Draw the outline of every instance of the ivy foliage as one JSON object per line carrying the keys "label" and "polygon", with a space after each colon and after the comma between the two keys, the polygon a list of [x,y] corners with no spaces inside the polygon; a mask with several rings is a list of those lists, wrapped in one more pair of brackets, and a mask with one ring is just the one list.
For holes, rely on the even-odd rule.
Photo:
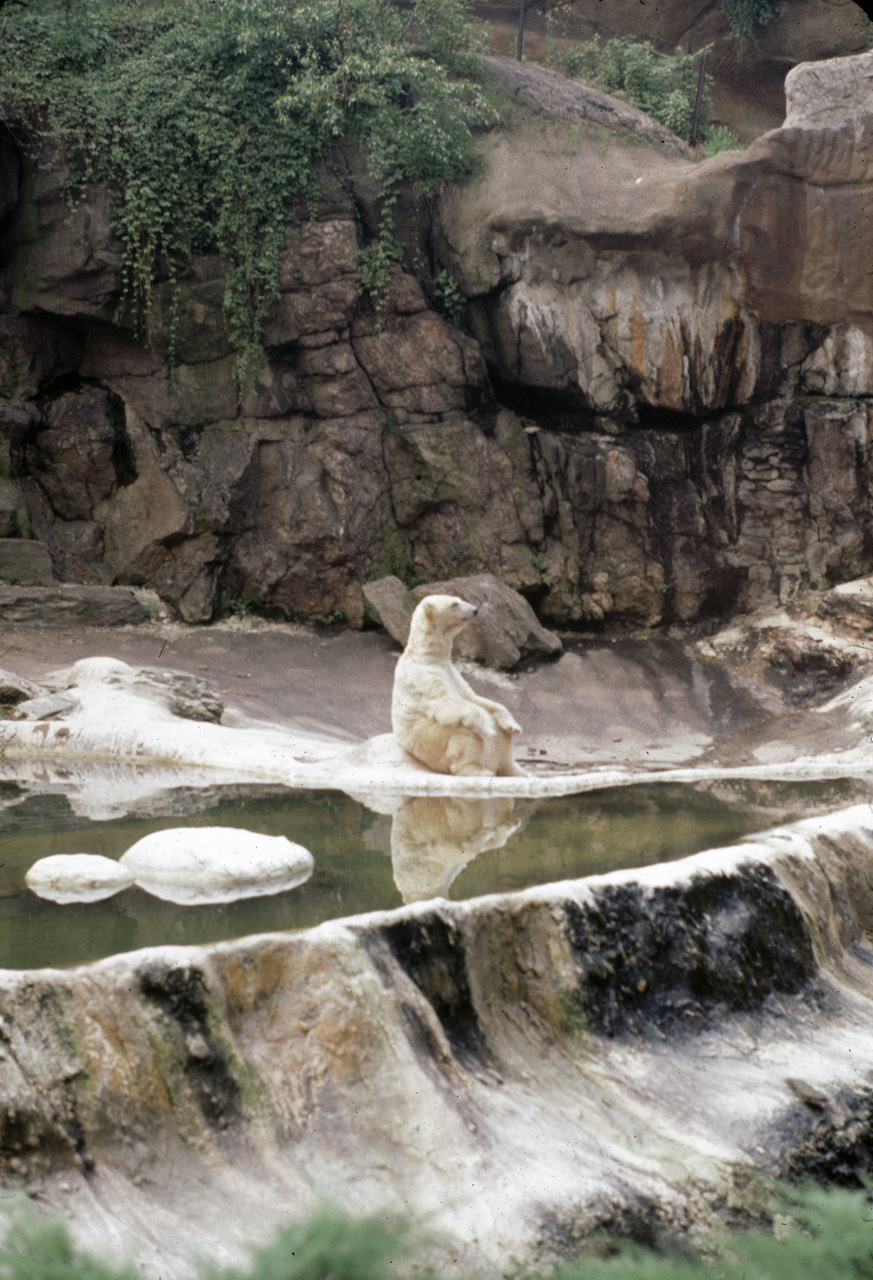
{"label": "ivy foliage", "polygon": [[779,17],[784,10],[787,0],[721,0],[721,8],[734,36],[738,39],[741,45],[747,46],[755,43],[759,31]]}
{"label": "ivy foliage", "polygon": [[120,0],[15,0],[3,15],[4,72],[0,84],[0,112],[25,148],[39,149],[47,139],[61,147],[73,197],[89,182],[106,183],[112,195],[114,225],[124,244],[127,294],[140,327],[152,338],[154,283],[176,277],[192,254],[219,252],[226,264],[225,312],[242,385],[252,380],[261,360],[263,318],[278,294],[278,259],[294,214],[292,196],[317,199],[319,166],[340,139],[360,142],[371,174],[380,183],[388,211],[383,231],[390,236],[390,211],[401,179],[427,190],[465,177],[474,162],[474,130],[493,124],[497,115],[478,85],[479,50],[464,0]]}
{"label": "ivy foliage", "polygon": [[[673,55],[659,51],[649,42],[628,36],[614,38],[602,44],[594,40],[568,48],[563,56],[563,69],[567,75],[578,77],[634,105],[661,122],[679,136],[687,138],[690,133],[698,83],[700,53],[690,54],[677,50]],[[706,73],[701,108],[701,122],[706,120],[710,104],[711,77]]]}

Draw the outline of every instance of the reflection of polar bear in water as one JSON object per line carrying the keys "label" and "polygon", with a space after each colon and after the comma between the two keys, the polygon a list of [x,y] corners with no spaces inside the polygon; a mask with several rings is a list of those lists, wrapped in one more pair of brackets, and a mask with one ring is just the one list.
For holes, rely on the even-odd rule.
{"label": "reflection of polar bear in water", "polygon": [[466,798],[431,796],[407,798],[393,814],[390,845],[394,879],[404,903],[447,895],[450,887],[460,872],[481,853],[502,848],[522,824],[513,815],[513,800],[507,797],[483,800]]}
{"label": "reflection of polar bear in water", "polygon": [[396,666],[392,703],[392,726],[395,738],[407,752],[436,772],[458,775],[510,776],[523,774],[513,760],[512,739],[521,729],[503,705],[475,694],[456,669],[451,658],[453,639],[478,612],[478,608],[452,595],[425,596],[413,612],[408,643]]}

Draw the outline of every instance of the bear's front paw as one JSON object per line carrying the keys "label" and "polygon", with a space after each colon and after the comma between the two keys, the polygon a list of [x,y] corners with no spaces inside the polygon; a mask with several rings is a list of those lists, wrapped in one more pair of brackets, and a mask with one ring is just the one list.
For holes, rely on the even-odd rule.
{"label": "bear's front paw", "polygon": [[465,726],[472,731],[480,736],[484,739],[496,737],[497,733],[497,729],[491,717],[482,711],[477,714],[472,714],[465,720]]}
{"label": "bear's front paw", "polygon": [[496,724],[501,731],[508,734],[515,735],[521,733],[521,727],[507,711],[502,710],[495,715]]}

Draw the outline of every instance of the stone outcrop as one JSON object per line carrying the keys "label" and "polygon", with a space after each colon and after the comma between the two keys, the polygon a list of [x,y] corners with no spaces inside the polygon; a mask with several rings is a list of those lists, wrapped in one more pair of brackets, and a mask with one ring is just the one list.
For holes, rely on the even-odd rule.
{"label": "stone outcrop", "polygon": [[863,211],[873,176],[869,84],[873,55],[796,68],[787,79],[788,120],[749,149],[691,167],[676,154],[595,142],[537,110],[533,82],[550,73],[504,65],[500,78],[528,108],[516,133],[488,138],[483,176],[442,200],[444,250],[469,297],[499,394],[542,429],[529,446],[560,498],[551,517],[578,584],[574,594],[559,573],[541,605],[545,612],[591,617],[594,591],[600,610],[649,621],[794,599],[804,583],[858,576],[871,562],[870,460],[873,377],[873,286],[863,264],[873,259],[873,227]]}
{"label": "stone outcrop", "polygon": [[108,1240],[136,1240],[149,1275],[187,1276],[192,1254],[232,1250],[328,1197],[356,1210],[409,1213],[441,1240],[439,1264],[453,1257],[464,1273],[492,1277],[525,1265],[547,1266],[600,1227],[644,1230],[661,1240],[758,1210],[754,1170],[771,1177],[847,1179],[868,1159],[870,1138],[871,877],[873,850],[869,805],[861,806],[679,862],[462,903],[439,902],[204,948],[152,948],[77,969],[0,974],[0,1179],[25,1186],[44,1208],[67,1214],[77,1239],[105,1254]]}
{"label": "stone outcrop", "polygon": [[50,587],[24,586],[7,586],[0,582],[0,615],[7,625],[17,624],[46,626],[81,625],[119,626],[144,622],[150,617],[150,606],[135,592],[126,588],[91,585],[68,585],[57,583]]}
{"label": "stone outcrop", "polygon": [[[181,277],[175,301],[159,286],[150,348],[130,328],[106,192],[95,189],[70,214],[54,157],[4,162],[7,215],[0,228],[0,534],[45,544],[56,580],[94,590],[116,584],[153,587],[187,621],[204,621],[233,604],[287,616],[364,624],[363,584],[393,574],[408,582],[443,581],[487,571],[526,597],[551,624],[653,624],[796,600],[809,585],[857,577],[873,567],[870,398],[873,387],[873,234],[865,211],[873,168],[873,119],[865,89],[872,55],[793,71],[787,124],[742,153],[697,164],[679,142],[604,96],[525,64],[491,66],[519,104],[511,129],[484,139],[482,176],[440,200],[430,241],[421,209],[414,234],[454,272],[469,300],[474,340],[435,311],[432,266],[395,274],[382,326],[356,283],[362,211],[340,183],[327,180],[315,218],[294,227],[281,261],[279,297],[266,321],[264,362],[251,392],[240,401],[222,312],[223,274],[216,258],[195,257]],[[169,358],[170,308],[176,306],[175,355]]]}
{"label": "stone outcrop", "polygon": [[417,603],[431,593],[455,595],[479,607],[479,613],[455,640],[454,655],[498,668],[511,669],[524,659],[558,655],[563,647],[560,638],[542,626],[525,599],[489,573],[441,582],[423,584],[410,591],[394,575],[365,585],[363,595],[392,637],[403,647],[408,639],[412,613]]}

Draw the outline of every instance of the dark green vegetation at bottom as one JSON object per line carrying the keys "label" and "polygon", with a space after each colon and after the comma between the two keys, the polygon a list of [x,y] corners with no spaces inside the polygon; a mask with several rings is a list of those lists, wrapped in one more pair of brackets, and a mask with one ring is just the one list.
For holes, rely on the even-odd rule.
{"label": "dark green vegetation at bottom", "polygon": [[[707,1238],[693,1251],[660,1250],[599,1239],[597,1251],[550,1271],[548,1280],[796,1280],[797,1276],[826,1280],[865,1280],[873,1275],[873,1216],[868,1195],[860,1190],[810,1188],[783,1194],[768,1228]],[[201,1280],[383,1280],[392,1275],[438,1280],[437,1273],[416,1263],[416,1255],[427,1247],[422,1236],[398,1221],[376,1217],[352,1219],[323,1208],[304,1221],[281,1230],[268,1245],[252,1249],[250,1264],[227,1269],[201,1265]],[[38,1216],[27,1207],[18,1207],[0,1251],[0,1280],[136,1280],[140,1273],[133,1262],[114,1266],[72,1246],[65,1223]],[[540,1280],[538,1275],[527,1272],[524,1280]]]}

